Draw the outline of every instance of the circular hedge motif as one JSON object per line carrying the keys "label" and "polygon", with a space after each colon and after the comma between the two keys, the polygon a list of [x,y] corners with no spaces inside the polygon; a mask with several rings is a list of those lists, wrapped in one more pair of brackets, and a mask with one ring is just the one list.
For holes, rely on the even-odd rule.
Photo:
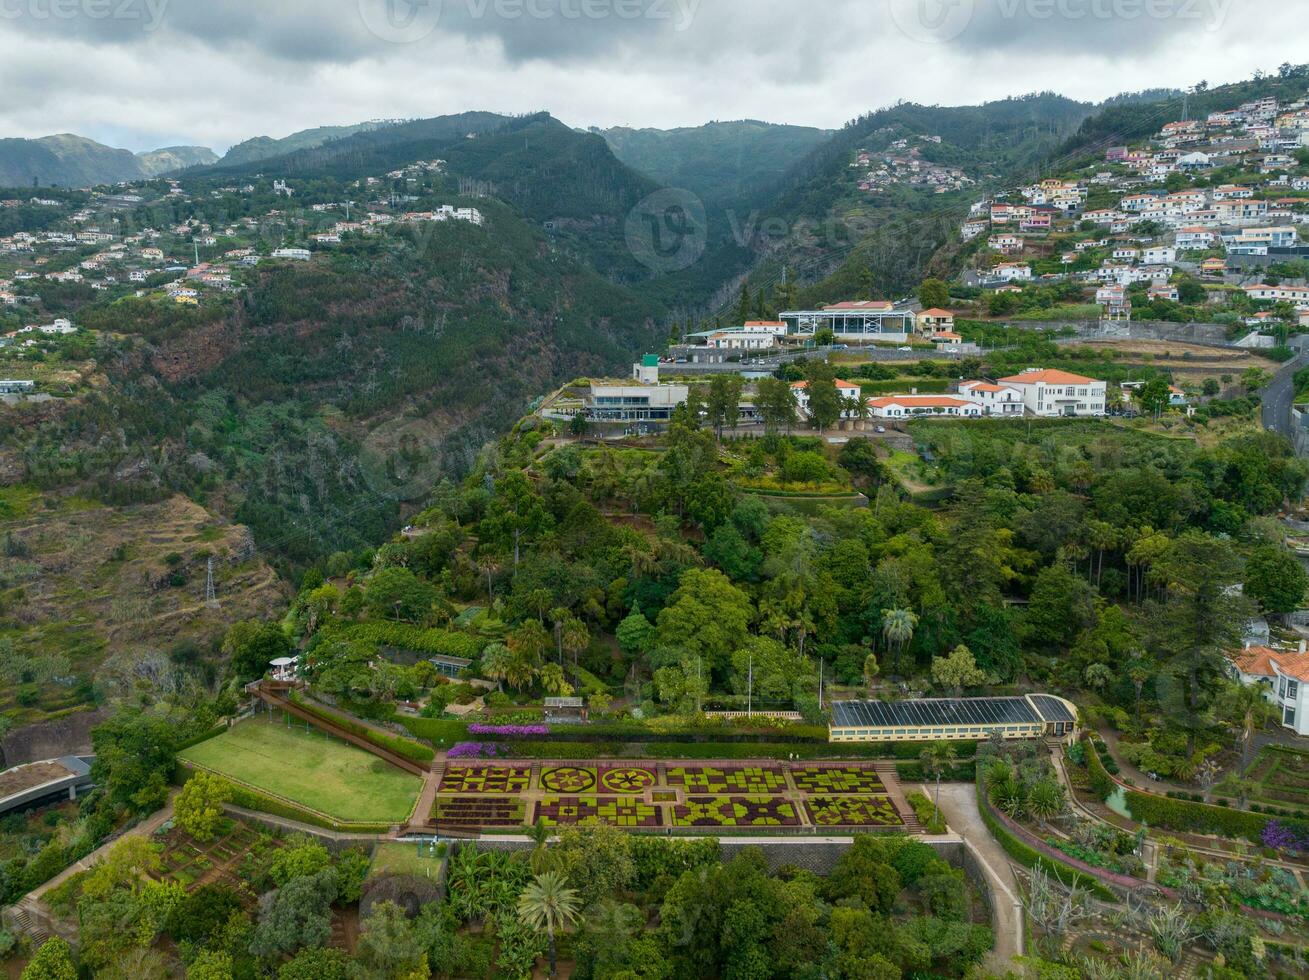
{"label": "circular hedge motif", "polygon": [[600,777],[602,788],[618,793],[630,793],[639,792],[653,785],[655,781],[655,774],[646,769],[631,767],[605,770]]}
{"label": "circular hedge motif", "polygon": [[580,793],[595,789],[596,777],[594,770],[577,767],[559,767],[544,771],[541,776],[541,786],[548,791],[562,793]]}

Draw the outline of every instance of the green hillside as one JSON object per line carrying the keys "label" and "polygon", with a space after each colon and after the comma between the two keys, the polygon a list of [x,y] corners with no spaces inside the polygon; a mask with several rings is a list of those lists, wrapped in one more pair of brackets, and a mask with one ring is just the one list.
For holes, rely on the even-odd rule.
{"label": "green hillside", "polygon": [[618,127],[599,131],[621,162],[667,186],[684,188],[710,201],[738,200],[758,193],[768,185],[782,178],[793,165],[833,134],[830,130],[798,126],[776,125],[751,119],[667,130]]}

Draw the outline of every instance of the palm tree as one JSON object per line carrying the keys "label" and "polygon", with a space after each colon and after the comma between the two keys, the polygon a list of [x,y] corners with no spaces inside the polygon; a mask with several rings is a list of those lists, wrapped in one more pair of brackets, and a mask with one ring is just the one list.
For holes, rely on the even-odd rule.
{"label": "palm tree", "polygon": [[1065,805],[1064,789],[1052,778],[1039,779],[1032,787],[1028,802],[1029,810],[1040,822],[1043,828],[1048,821],[1064,812]]}
{"label": "palm tree", "polygon": [[900,656],[906,646],[910,643],[919,620],[910,609],[890,609],[883,612],[883,636],[895,654],[893,673],[898,675]]}
{"label": "palm tree", "polygon": [[935,789],[934,807],[936,819],[939,819],[939,790],[942,777],[947,768],[951,767],[957,755],[955,747],[951,744],[946,742],[934,742],[924,748],[920,754],[920,760],[925,772],[935,780]]}
{"label": "palm tree", "polygon": [[556,933],[577,921],[580,913],[580,899],[576,891],[566,886],[566,878],[558,872],[551,871],[537,875],[524,888],[518,900],[517,910],[520,920],[538,932],[545,932],[548,937],[550,976],[555,975],[557,966]]}
{"label": "palm tree", "polygon": [[513,653],[503,643],[492,643],[484,650],[481,659],[481,672],[487,679],[496,681],[499,688],[503,690],[503,683],[510,675],[515,658]]}
{"label": "palm tree", "polygon": [[529,864],[534,874],[541,874],[556,870],[559,863],[557,854],[549,848],[552,832],[543,819],[538,819],[536,823],[527,829],[527,834],[533,842],[533,848],[529,856]]}
{"label": "palm tree", "polygon": [[580,619],[570,616],[563,626],[562,635],[562,646],[564,651],[572,655],[574,678],[576,679],[579,654],[589,646],[591,641],[591,635],[585,624]]}
{"label": "palm tree", "polygon": [[1224,692],[1219,701],[1219,706],[1222,717],[1229,727],[1235,730],[1241,750],[1241,773],[1249,766],[1249,753],[1254,736],[1272,716],[1273,710],[1265,695],[1265,689],[1260,685],[1231,684]]}
{"label": "palm tree", "polygon": [[505,676],[505,680],[514,688],[520,691],[529,686],[537,675],[538,669],[526,656],[515,652],[511,656]]}

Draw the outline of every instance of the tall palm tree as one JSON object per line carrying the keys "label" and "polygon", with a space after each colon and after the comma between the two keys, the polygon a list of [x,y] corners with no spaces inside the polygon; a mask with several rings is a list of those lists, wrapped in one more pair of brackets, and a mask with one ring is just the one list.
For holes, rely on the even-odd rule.
{"label": "tall palm tree", "polygon": [[481,659],[481,672],[487,679],[495,681],[502,690],[503,682],[509,677],[515,657],[513,653],[502,643],[492,643],[484,650]]}
{"label": "tall palm tree", "polygon": [[919,619],[910,609],[891,609],[884,611],[882,629],[884,638],[895,654],[893,673],[898,675],[900,658],[905,647],[911,642]]}
{"label": "tall palm tree", "polygon": [[558,872],[550,871],[536,876],[524,888],[518,900],[517,910],[520,920],[538,932],[545,932],[548,937],[550,976],[555,975],[557,967],[556,933],[577,921],[580,914],[580,898],[575,890],[567,887],[565,877]]}
{"label": "tall palm tree", "polygon": [[1273,706],[1266,700],[1264,687],[1260,685],[1250,685],[1233,684],[1228,686],[1219,699],[1218,706],[1223,720],[1236,734],[1241,751],[1241,772],[1244,773],[1249,764],[1250,749],[1255,735],[1273,716]]}
{"label": "tall palm tree", "polygon": [[920,754],[920,760],[925,773],[932,777],[935,782],[934,807],[936,816],[939,820],[939,792],[941,780],[945,771],[953,765],[957,755],[955,747],[947,742],[933,742],[922,750]]}

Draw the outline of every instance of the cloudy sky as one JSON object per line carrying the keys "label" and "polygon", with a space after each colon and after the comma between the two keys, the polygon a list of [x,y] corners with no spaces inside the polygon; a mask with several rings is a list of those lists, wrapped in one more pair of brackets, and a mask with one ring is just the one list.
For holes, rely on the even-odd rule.
{"label": "cloudy sky", "polygon": [[136,150],[182,143],[225,147],[254,135],[282,136],[301,128],[382,118],[430,116],[471,109],[519,112],[547,109],[571,125],[675,126],[746,117],[835,128],[860,113],[899,100],[958,105],[1045,89],[1092,101],[1126,90],[1235,80],[1309,56],[1309,24],[1301,0],[0,0],[0,136],[32,137],[70,131]]}

